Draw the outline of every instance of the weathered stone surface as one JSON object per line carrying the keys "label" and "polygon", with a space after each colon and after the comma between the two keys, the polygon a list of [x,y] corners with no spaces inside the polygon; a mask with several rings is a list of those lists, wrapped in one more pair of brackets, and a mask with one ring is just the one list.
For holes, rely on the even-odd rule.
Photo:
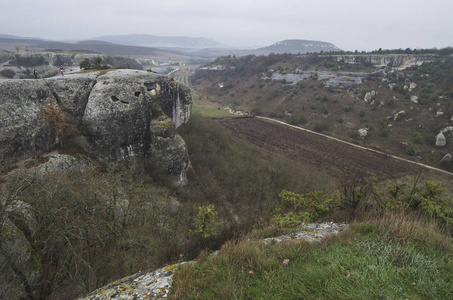
{"label": "weathered stone surface", "polygon": [[2,156],[12,160],[26,158],[47,151],[55,142],[55,136],[52,129],[38,114],[40,104],[50,98],[56,99],[61,109],[67,113],[75,130],[64,141],[76,149],[81,149],[105,163],[113,162],[132,157],[145,160],[145,165],[154,171],[166,172],[179,180],[185,177],[185,171],[189,164],[187,150],[184,142],[176,133],[176,128],[188,120],[192,101],[190,90],[164,76],[157,75],[149,72],[136,70],[115,70],[101,76],[95,74],[75,75],[33,80],[0,80],[0,139]]}
{"label": "weathered stone surface", "polygon": [[185,171],[189,167],[190,163],[188,155],[188,151],[185,143],[181,137],[175,133],[175,129],[172,120],[163,113],[160,116],[150,122],[150,132],[152,133],[150,137],[149,149],[146,154],[146,163],[145,167],[149,170],[153,170],[156,169],[161,172],[167,172],[177,179],[178,183],[182,184],[186,182],[186,175]]}
{"label": "weathered stone surface", "polygon": [[264,243],[267,244],[274,242],[293,241],[301,240],[305,240],[310,242],[314,242],[319,241],[323,238],[330,235],[334,235],[345,229],[350,225],[330,222],[326,223],[305,223],[300,226],[302,230],[301,232],[293,233],[276,237],[264,239]]}
{"label": "weathered stone surface", "polygon": [[91,91],[96,81],[96,74],[79,75],[67,75],[63,77],[54,77],[46,79],[43,79],[44,81],[52,92],[53,96],[59,104],[62,110],[68,113],[71,119],[71,122],[77,127],[79,126]]}
{"label": "weathered stone surface", "polygon": [[188,262],[183,262],[172,265],[147,273],[139,273],[126,277],[94,291],[78,300],[90,300],[113,299],[162,299],[166,298],[172,285],[174,271],[181,265]]}
{"label": "weathered stone surface", "polygon": [[54,96],[44,80],[0,80],[0,146],[3,157],[7,159],[12,159],[30,156],[46,150],[54,143],[55,137],[44,120],[38,116],[39,104]]}
{"label": "weathered stone surface", "polygon": [[436,137],[436,146],[441,147],[445,146],[446,144],[446,139],[443,133],[441,131]]}

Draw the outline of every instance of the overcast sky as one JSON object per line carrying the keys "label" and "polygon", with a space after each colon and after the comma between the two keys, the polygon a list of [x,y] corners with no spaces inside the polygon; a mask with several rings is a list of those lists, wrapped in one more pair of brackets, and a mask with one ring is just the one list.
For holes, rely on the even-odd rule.
{"label": "overcast sky", "polygon": [[131,34],[149,34],[161,36],[183,36],[211,38],[232,46],[266,46],[285,39],[303,39],[329,42],[344,50],[364,50],[408,48],[427,48],[453,46],[453,0],[447,0],[291,0],[112,0],[2,0],[0,7],[0,33],[57,40],[86,39],[104,35]]}

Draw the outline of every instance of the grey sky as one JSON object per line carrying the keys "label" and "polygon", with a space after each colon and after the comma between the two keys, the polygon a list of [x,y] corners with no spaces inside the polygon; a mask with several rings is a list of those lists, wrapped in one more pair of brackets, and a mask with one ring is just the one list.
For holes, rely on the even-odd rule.
{"label": "grey sky", "polygon": [[266,46],[285,39],[304,39],[330,42],[345,50],[365,50],[405,48],[425,48],[453,46],[453,9],[452,0],[309,0],[159,0],[15,0],[2,0],[0,12],[0,33],[60,40],[86,39],[104,35],[129,34],[149,34],[163,36],[185,36],[210,38],[234,46]]}

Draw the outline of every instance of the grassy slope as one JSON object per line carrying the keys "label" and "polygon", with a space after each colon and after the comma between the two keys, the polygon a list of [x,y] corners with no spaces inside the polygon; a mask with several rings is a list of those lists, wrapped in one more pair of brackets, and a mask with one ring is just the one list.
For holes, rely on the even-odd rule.
{"label": "grassy slope", "polygon": [[[208,255],[206,251],[200,255],[198,262],[185,266],[177,273],[172,292],[172,299],[448,299],[453,297],[451,286],[453,282],[453,244],[451,239],[442,233],[434,224],[415,218],[403,218],[399,215],[389,216],[364,223],[354,223],[338,236],[327,238],[320,243],[310,244],[306,242],[285,244],[265,245],[258,241],[245,239],[237,242],[229,242],[224,245],[219,255]],[[285,259],[289,259],[289,265],[282,264]]]}

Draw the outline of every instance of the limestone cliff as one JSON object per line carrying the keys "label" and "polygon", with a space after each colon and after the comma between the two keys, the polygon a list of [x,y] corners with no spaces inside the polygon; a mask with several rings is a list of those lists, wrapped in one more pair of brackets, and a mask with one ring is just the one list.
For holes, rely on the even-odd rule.
{"label": "limestone cliff", "polygon": [[62,111],[66,112],[74,129],[64,142],[73,149],[78,149],[95,157],[100,161],[106,163],[115,162],[132,156],[142,159],[147,169],[172,175],[178,180],[184,180],[184,175],[189,163],[188,153],[184,142],[176,132],[176,128],[188,120],[192,101],[189,89],[163,76],[144,71],[132,70],[115,70],[102,75],[96,73],[72,75],[34,80],[0,80],[0,153],[3,160],[14,161],[36,155],[46,151],[55,145],[56,138],[48,123],[38,113],[41,106],[49,98],[55,99]]}
{"label": "limestone cliff", "polygon": [[329,58],[334,57],[338,61],[343,61],[350,64],[358,64],[374,66],[379,67],[390,67],[393,69],[403,70],[410,67],[419,66],[425,62],[430,62],[440,58],[436,55],[432,55],[402,54],[367,54],[363,55],[334,55],[324,56]]}

